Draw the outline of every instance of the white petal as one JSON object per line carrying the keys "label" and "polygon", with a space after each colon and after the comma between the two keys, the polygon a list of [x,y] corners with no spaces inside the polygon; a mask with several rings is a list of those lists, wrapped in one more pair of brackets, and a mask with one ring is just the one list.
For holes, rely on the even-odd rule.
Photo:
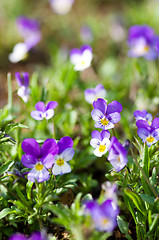
{"label": "white petal", "polygon": [[96,98],[97,98],[95,94],[91,93],[90,94],[86,94],[85,96],[85,100],[89,103],[92,104]]}
{"label": "white petal", "polygon": [[68,148],[64,150],[61,154],[61,158],[65,161],[69,161],[73,158],[74,154],[74,149],[72,148]]}
{"label": "white petal", "polygon": [[25,58],[28,51],[27,46],[23,43],[19,43],[15,45],[13,49],[13,52],[9,54],[9,60],[14,63],[18,62],[24,59]]}
{"label": "white petal", "polygon": [[52,171],[53,175],[59,175],[60,174],[61,176],[62,172],[62,167],[57,165],[56,162],[53,166]]}
{"label": "white petal", "polygon": [[62,167],[62,171],[64,173],[62,174],[67,173],[71,172],[71,168],[69,164],[68,164],[66,161]]}
{"label": "white petal", "polygon": [[99,152],[99,147],[94,150],[94,155],[98,157],[100,157],[106,153],[107,152],[107,148],[106,147],[105,151],[101,152],[100,150]]}
{"label": "white petal", "polygon": [[90,142],[90,145],[94,148],[98,148],[101,143],[101,141],[100,140],[96,138],[92,138]]}

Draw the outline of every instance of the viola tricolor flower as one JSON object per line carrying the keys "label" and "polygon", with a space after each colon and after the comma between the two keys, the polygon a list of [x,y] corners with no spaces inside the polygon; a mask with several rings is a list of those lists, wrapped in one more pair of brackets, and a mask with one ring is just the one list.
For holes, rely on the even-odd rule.
{"label": "viola tricolor flower", "polygon": [[84,95],[85,93],[85,99],[88,103],[92,104],[94,100],[96,100],[98,98],[105,98],[107,93],[107,92],[102,84],[99,84],[93,89],[94,88],[86,89]]}
{"label": "viola tricolor flower", "polygon": [[152,114],[148,113],[144,108],[142,111],[137,110],[134,112],[134,116],[136,120],[136,121],[141,120],[146,120],[150,125],[152,121]]}
{"label": "viola tricolor flower", "polygon": [[54,156],[54,164],[52,169],[52,173],[55,175],[62,175],[62,174],[71,172],[70,164],[66,163],[72,159],[74,155],[74,151],[72,147],[73,147],[73,141],[70,137],[66,136],[66,137],[61,138],[57,144],[59,148],[58,154]]}
{"label": "viola tricolor flower", "polygon": [[36,120],[40,120],[47,119],[47,120],[53,117],[54,113],[54,110],[53,109],[57,107],[58,103],[55,101],[51,101],[45,106],[44,102],[40,101],[35,105],[36,110],[32,111],[31,113],[31,117],[35,119]]}
{"label": "viola tricolor flower", "polygon": [[109,137],[110,139],[110,134],[108,130],[104,130],[101,132],[100,132],[96,130],[95,129],[92,133],[92,138],[90,142],[90,144],[94,149],[95,147],[94,154],[95,156],[100,157],[108,151],[108,147],[110,143]]}
{"label": "viola tricolor flower", "polygon": [[21,74],[18,72],[16,73],[15,74],[15,78],[16,76],[17,83],[19,87],[18,91],[17,92],[18,96],[22,98],[25,103],[28,102],[29,94],[30,96],[29,81],[29,74],[26,72]]}
{"label": "viola tricolor flower", "polygon": [[69,13],[71,9],[74,2],[74,0],[50,0],[50,4],[55,13],[62,15]]}
{"label": "viola tricolor flower", "polygon": [[78,71],[82,71],[88,68],[89,67],[90,67],[93,56],[92,52],[92,48],[88,45],[83,45],[80,49],[76,49],[76,48],[71,50],[70,55],[70,60],[74,66],[74,70]]}
{"label": "viola tricolor flower", "polygon": [[20,34],[23,37],[24,41],[16,44],[13,49],[13,52],[9,54],[9,60],[14,63],[16,63],[26,58],[27,56],[28,51],[32,48],[37,44],[38,44],[41,39],[41,34],[39,24],[37,20],[28,18],[24,16],[22,16],[17,19],[17,27]]}
{"label": "viola tricolor flower", "polygon": [[139,120],[136,122],[137,128],[138,126],[138,132],[137,130],[138,135],[142,140],[145,144],[146,141],[148,147],[149,147],[153,144],[157,142],[159,139],[159,118],[156,118],[152,121],[151,126],[150,126],[148,122],[144,120]]}
{"label": "viola tricolor flower", "polygon": [[112,183],[108,181],[106,181],[106,182],[102,184],[102,189],[104,192],[104,196],[105,200],[110,199],[112,199],[117,206],[117,195],[116,193],[117,189],[117,185],[114,183]]}
{"label": "viola tricolor flower", "polygon": [[131,27],[130,27],[129,31],[128,40],[128,44],[130,48],[128,55],[131,57],[143,57],[148,60],[152,60],[157,58],[158,56],[157,50],[156,47],[156,37],[153,29],[150,27],[146,25],[135,25]]}
{"label": "viola tricolor flower", "polygon": [[117,138],[113,136],[111,139],[110,144],[108,148],[109,153],[108,158],[108,162],[109,160],[112,166],[113,166],[114,170],[118,172],[125,167],[128,161],[127,156],[127,152],[126,150],[122,145],[117,139]]}
{"label": "viola tricolor flower", "polygon": [[38,231],[33,233],[28,237],[27,238],[24,234],[18,233],[13,234],[9,239],[10,240],[46,240],[48,239],[44,231],[40,232],[39,233]]}
{"label": "viola tricolor flower", "polygon": [[103,231],[112,232],[117,225],[117,216],[119,213],[119,209],[114,203],[112,199],[108,199],[100,205],[95,201],[89,201],[84,205],[86,205],[86,209],[90,214],[97,230],[99,231]]}
{"label": "viola tricolor flower", "polygon": [[114,124],[118,123],[120,121],[121,115],[120,117],[120,113],[122,110],[122,105],[117,101],[113,101],[107,105],[107,103],[104,99],[98,98],[97,100],[93,102],[93,106],[94,108],[91,113],[93,120],[97,122],[96,123],[94,126],[97,128],[101,128],[105,130],[109,129],[114,128]]}
{"label": "viola tricolor flower", "polygon": [[28,174],[27,176],[28,180],[32,181],[33,183],[35,180],[35,178],[38,182],[42,182],[48,180],[50,177],[49,173],[47,169],[50,169],[52,166],[54,162],[54,157],[58,152],[59,149],[54,139],[47,139],[43,144],[41,148],[36,140],[32,138],[27,138],[29,139],[25,139],[22,143],[22,148],[25,153],[24,155],[23,155],[21,160],[23,165],[28,168],[32,168],[32,169]]}

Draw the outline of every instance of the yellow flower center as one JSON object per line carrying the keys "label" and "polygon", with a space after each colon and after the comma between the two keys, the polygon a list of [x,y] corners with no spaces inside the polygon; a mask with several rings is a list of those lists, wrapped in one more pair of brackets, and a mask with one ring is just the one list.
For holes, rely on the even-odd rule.
{"label": "yellow flower center", "polygon": [[118,154],[118,159],[117,157],[118,162],[120,162],[120,158]]}
{"label": "yellow flower center", "polygon": [[81,62],[81,65],[85,65],[85,61],[83,59]]}
{"label": "yellow flower center", "polygon": [[56,162],[58,166],[63,166],[64,164],[64,160],[62,159],[58,159]]}
{"label": "yellow flower center", "polygon": [[106,148],[106,146],[104,145],[100,145],[99,150],[99,152],[104,152]]}
{"label": "yellow flower center", "polygon": [[46,117],[46,113],[44,113],[46,112],[42,113],[41,117],[45,119]]}
{"label": "yellow flower center", "polygon": [[147,140],[150,144],[151,143],[154,141],[154,137],[152,136],[150,136],[146,138],[146,142]]}
{"label": "yellow flower center", "polygon": [[109,120],[104,117],[105,118],[101,119],[101,124],[105,126],[106,125],[108,125],[109,121]]}
{"label": "yellow flower center", "polygon": [[108,218],[103,218],[102,220],[102,224],[107,224],[109,222]]}
{"label": "yellow flower center", "polygon": [[144,47],[144,51],[147,52],[148,52],[149,48],[149,46],[145,45]]}
{"label": "yellow flower center", "polygon": [[40,162],[35,165],[36,170],[41,171],[43,168],[43,164]]}

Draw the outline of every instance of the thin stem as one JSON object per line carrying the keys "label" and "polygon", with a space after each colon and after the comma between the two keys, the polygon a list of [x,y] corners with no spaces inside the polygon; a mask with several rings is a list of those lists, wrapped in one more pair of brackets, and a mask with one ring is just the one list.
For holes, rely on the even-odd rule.
{"label": "thin stem", "polygon": [[116,129],[112,128],[113,136],[116,137],[115,130]]}
{"label": "thin stem", "polygon": [[12,111],[12,102],[13,104],[12,99],[12,88],[11,77],[11,73],[8,73],[7,76],[8,91],[8,111],[11,115]]}
{"label": "thin stem", "polygon": [[55,130],[54,119],[53,120],[53,139],[55,139]]}
{"label": "thin stem", "polygon": [[133,153],[132,148],[130,148],[131,150],[132,155],[134,160],[136,164],[140,170],[144,178],[151,190],[155,196],[156,197],[158,197],[158,195],[153,187],[150,183],[145,173],[141,167],[140,166],[138,162]]}

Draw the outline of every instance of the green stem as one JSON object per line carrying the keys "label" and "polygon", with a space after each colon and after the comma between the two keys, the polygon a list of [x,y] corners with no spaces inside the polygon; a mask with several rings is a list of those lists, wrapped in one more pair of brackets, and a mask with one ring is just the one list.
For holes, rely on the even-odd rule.
{"label": "green stem", "polygon": [[116,137],[115,130],[116,129],[112,128],[113,136]]}
{"label": "green stem", "polygon": [[53,139],[55,139],[55,129],[54,118],[53,121]]}
{"label": "green stem", "polygon": [[12,103],[13,103],[12,100],[12,88],[11,77],[11,73],[8,73],[7,76],[8,91],[8,111],[11,115],[12,113],[12,106],[13,108]]}

